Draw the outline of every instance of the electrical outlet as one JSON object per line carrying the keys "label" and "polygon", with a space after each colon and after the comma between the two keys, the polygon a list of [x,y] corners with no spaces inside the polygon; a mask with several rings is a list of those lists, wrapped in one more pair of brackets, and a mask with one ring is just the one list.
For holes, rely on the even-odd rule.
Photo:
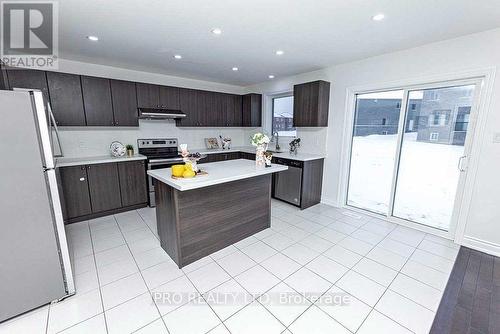
{"label": "electrical outlet", "polygon": [[494,133],[493,136],[493,143],[500,143],[500,132],[496,132],[498,133]]}

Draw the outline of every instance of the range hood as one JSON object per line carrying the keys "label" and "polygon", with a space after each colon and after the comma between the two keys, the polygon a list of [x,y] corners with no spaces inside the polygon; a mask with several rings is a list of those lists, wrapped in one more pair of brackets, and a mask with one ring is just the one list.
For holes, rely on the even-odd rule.
{"label": "range hood", "polygon": [[147,108],[141,107],[143,108],[138,108],[139,114],[139,118],[142,119],[178,119],[186,117],[186,114],[179,110],[175,110],[159,107],[151,108]]}

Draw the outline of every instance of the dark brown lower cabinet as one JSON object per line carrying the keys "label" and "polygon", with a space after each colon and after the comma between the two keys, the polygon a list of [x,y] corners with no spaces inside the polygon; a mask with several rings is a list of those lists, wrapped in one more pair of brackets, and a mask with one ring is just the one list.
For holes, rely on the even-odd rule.
{"label": "dark brown lower cabinet", "polygon": [[70,223],[147,206],[146,170],[143,160],[118,163],[109,163],[63,167],[58,168],[61,193],[61,201],[65,222]]}
{"label": "dark brown lower cabinet", "polygon": [[132,162],[128,162],[118,163],[118,169],[120,184],[122,206],[129,206],[147,203],[148,200],[147,195],[147,180],[145,172],[145,161],[134,161]]}
{"label": "dark brown lower cabinet", "polygon": [[60,202],[64,203],[65,215],[65,219],[71,219],[82,216],[88,215],[92,213],[86,166],[71,166],[58,169],[60,178],[63,200]]}
{"label": "dark brown lower cabinet", "polygon": [[87,165],[87,171],[89,182],[89,186],[92,208],[94,213],[116,209],[122,206],[120,192],[120,186],[118,172],[118,168],[116,163],[107,163],[103,164]]}
{"label": "dark brown lower cabinet", "polygon": [[212,154],[208,155],[208,161],[206,162],[213,162],[230,160],[239,159],[240,157],[240,152],[229,152],[227,153],[220,153]]}

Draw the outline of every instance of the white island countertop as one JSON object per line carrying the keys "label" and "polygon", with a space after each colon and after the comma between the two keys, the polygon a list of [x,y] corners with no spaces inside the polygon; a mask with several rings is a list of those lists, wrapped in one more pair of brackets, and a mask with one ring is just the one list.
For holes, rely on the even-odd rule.
{"label": "white island countertop", "polygon": [[176,189],[182,191],[190,190],[239,180],[287,170],[288,166],[274,164],[270,167],[265,167],[257,168],[254,161],[243,159],[232,160],[201,164],[199,167],[202,171],[206,171],[208,175],[197,176],[193,178],[185,179],[175,179],[171,177],[171,168],[151,170],[147,172],[150,176]]}

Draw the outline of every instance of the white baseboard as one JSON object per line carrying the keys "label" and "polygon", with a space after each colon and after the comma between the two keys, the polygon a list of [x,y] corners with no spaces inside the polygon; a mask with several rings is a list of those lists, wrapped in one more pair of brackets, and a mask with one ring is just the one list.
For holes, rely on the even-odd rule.
{"label": "white baseboard", "polygon": [[482,252],[499,257],[500,257],[500,245],[495,243],[491,243],[491,242],[476,238],[467,236],[464,236],[462,243],[462,245]]}
{"label": "white baseboard", "polygon": [[335,201],[329,198],[322,197],[321,202],[321,203],[335,207],[339,207],[338,203]]}

